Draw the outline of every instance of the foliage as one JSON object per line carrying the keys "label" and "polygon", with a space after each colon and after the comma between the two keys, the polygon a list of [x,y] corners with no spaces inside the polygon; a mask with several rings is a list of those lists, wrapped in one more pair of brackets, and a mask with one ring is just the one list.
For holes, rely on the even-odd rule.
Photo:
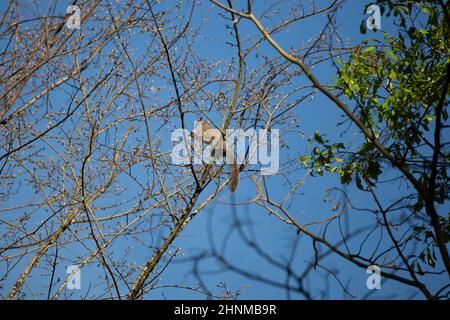
{"label": "foliage", "polygon": [[[436,118],[445,123],[448,119],[448,103],[449,99],[448,82],[450,61],[449,22],[439,1],[377,1],[386,17],[393,16],[399,34],[392,35],[384,32],[382,41],[372,38],[365,39],[361,45],[349,55],[348,59],[339,60],[340,66],[336,88],[339,95],[344,96],[354,107],[353,111],[359,119],[383,145],[398,163],[407,168],[421,184],[427,187],[432,186],[433,190],[428,189],[435,203],[442,204],[449,199],[449,188],[448,165],[450,158],[448,146],[448,131],[446,126],[436,128]],[[300,158],[312,173],[322,173],[322,167],[332,172],[337,171],[343,184],[354,182],[359,189],[368,191],[368,187],[377,187],[380,176],[384,173],[392,174],[392,165],[367,136],[360,144],[352,146],[352,151],[340,157],[339,150],[349,148],[341,143],[331,144],[325,140],[316,132],[314,140],[317,144],[311,156]],[[418,221],[415,229],[425,244],[434,237],[429,225]],[[421,212],[425,206],[425,200],[421,192],[416,192],[408,208],[413,212]],[[436,259],[433,249],[427,246],[420,255],[421,260],[434,268]],[[446,218],[440,217],[446,241],[448,243],[449,218],[447,213]],[[434,135],[437,130],[441,140],[436,142]],[[438,162],[433,156],[434,152],[438,152]],[[433,166],[437,172],[433,177]]]}

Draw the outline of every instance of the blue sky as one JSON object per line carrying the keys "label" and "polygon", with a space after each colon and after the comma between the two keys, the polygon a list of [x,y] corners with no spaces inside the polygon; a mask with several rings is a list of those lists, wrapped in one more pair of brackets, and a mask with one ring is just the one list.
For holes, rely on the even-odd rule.
{"label": "blue sky", "polygon": [[[227,192],[222,192],[216,201],[195,217],[183,231],[173,245],[182,249],[183,255],[179,255],[160,276],[160,283],[167,286],[179,284],[196,287],[198,283],[192,272],[193,265],[190,259],[210,249],[211,238],[219,248],[225,247],[228,261],[243,270],[272,280],[278,283],[284,283],[286,274],[256,254],[254,250],[244,243],[233,226],[235,216],[251,222],[251,226],[242,227],[272,259],[286,261],[298,236],[293,227],[285,225],[256,205],[234,206],[229,203],[245,202],[255,197],[255,193],[251,183],[244,178],[239,185],[239,196],[233,197]],[[330,101],[320,95],[315,95],[313,99],[297,108],[296,113],[303,136],[294,133],[286,134],[283,139],[293,152],[306,152],[308,148],[308,139],[316,130],[324,134],[332,141],[359,138],[354,127],[343,137],[339,136],[342,130],[336,124],[342,120],[342,114]],[[214,293],[221,293],[220,285],[224,282],[233,291],[240,290],[240,299],[304,299],[304,295],[294,292],[288,297],[285,290],[232,272],[212,259],[208,259],[199,263],[199,271],[206,287]],[[334,202],[323,202],[329,189],[341,186],[337,175],[327,173],[322,177],[311,177],[306,175],[306,169],[290,173],[290,177],[296,181],[306,177],[289,211],[300,215],[299,221],[304,222],[329,215]],[[204,40],[199,39],[194,45],[198,54],[206,59],[229,61],[235,50],[226,44],[231,38],[224,26],[224,19],[218,15],[219,10],[205,0],[200,11],[195,13],[193,24],[200,24],[200,18],[211,12],[201,29]],[[365,38],[370,37],[382,40],[382,32],[370,32],[361,36],[359,29],[361,21],[365,19],[364,8],[370,1],[348,0],[338,14],[337,20],[340,36],[351,43],[358,44]],[[367,273],[364,269],[358,268],[333,254],[323,261],[323,266],[335,270],[340,281],[346,283],[352,296],[362,299],[370,293],[366,286]],[[319,33],[326,23],[326,17],[322,15],[291,26],[273,37],[285,48],[302,46]],[[337,280],[320,268],[304,283],[312,298],[321,298],[322,291],[327,291],[326,298],[341,299],[351,299],[350,295],[343,293]],[[417,292],[402,284],[382,279],[382,289],[371,294],[369,298],[387,298],[394,296],[398,298],[421,297]],[[82,269],[82,289],[73,293],[73,298],[78,298],[94,292],[103,272],[98,264],[90,264]],[[203,299],[202,295],[186,289],[164,287],[150,291],[146,299]],[[310,240],[303,236],[296,247],[292,266],[298,273],[305,269],[313,259],[313,251]],[[351,184],[346,189],[356,207],[373,206],[369,196],[356,190]],[[277,199],[283,197],[288,187],[281,176],[273,176],[268,179],[273,191],[272,198]],[[314,74],[323,82],[332,82],[336,75],[333,68],[326,62],[313,69]],[[399,195],[403,187],[395,184],[388,184],[378,191],[380,196],[387,203]],[[365,214],[350,210],[349,223],[354,228],[373,223]],[[146,248],[133,245],[133,258],[138,266],[150,259],[152,253]],[[395,30],[390,19],[382,16],[382,30],[390,34]],[[249,22],[241,22],[240,29],[245,36],[256,31]],[[269,7],[269,2],[255,1],[255,15]],[[113,244],[113,251],[123,251],[130,244],[125,241],[119,241]],[[339,241],[339,229],[333,225],[328,232],[331,240]],[[67,261],[58,265],[56,276],[64,279]],[[74,264],[81,259],[82,249],[75,246],[72,251]],[[29,281],[31,286],[38,288],[49,281],[37,278]],[[8,290],[19,274],[12,273],[1,293]],[[269,45],[262,44],[263,51],[269,55],[277,55]],[[133,44],[138,51],[144,39],[136,37]],[[251,58],[246,68],[256,67],[257,58]],[[188,128],[192,128],[195,118],[187,116]],[[442,279],[431,280],[435,288],[442,284]],[[142,238],[155,239],[161,235],[149,234]],[[367,241],[375,243],[377,235],[373,234]],[[281,153],[281,161],[287,161],[287,153]],[[292,86],[307,84],[305,78]],[[171,145],[169,139],[162,144]],[[122,284],[121,291],[125,292],[126,288]],[[327,1],[317,1],[323,5]],[[290,8],[295,2],[289,2]],[[142,175],[147,174],[143,168]],[[4,10],[4,2],[0,6]]]}
{"label": "blue sky", "polygon": [[[260,246],[276,259],[285,259],[296,235],[292,228],[282,225],[257,207],[244,208],[227,206],[219,203],[196,217],[175,244],[183,248],[186,260],[194,252],[200,252],[205,249],[208,238],[208,221],[211,220],[212,229],[218,245],[228,239],[227,255],[235,265],[254,273],[283,283],[285,275],[252,252],[250,248],[242,245],[242,241],[234,232],[228,240],[229,226],[232,222],[233,212],[254,222],[253,231]],[[306,133],[304,138],[284,136],[289,145],[301,149],[307,146],[307,139],[316,130],[327,135],[330,140],[339,139],[339,131],[336,127],[337,122],[342,121],[342,115],[336,107],[322,96],[316,95],[313,101],[303,105],[298,110],[301,129]],[[331,188],[341,186],[335,175],[327,174],[319,178],[307,177],[300,190],[302,194],[292,206],[292,212],[299,212],[307,221],[309,217],[329,212],[331,204],[324,204],[325,193]],[[232,272],[224,272],[206,277],[208,286],[213,292],[215,287],[223,278],[231,289],[237,290],[244,284],[240,298],[255,299],[283,299],[287,297],[284,290],[242,277]],[[369,37],[383,40],[382,32],[370,32],[366,35],[360,35],[359,26],[364,17],[364,7],[371,1],[348,1],[339,12],[337,19],[340,34],[352,43],[358,44],[365,38]],[[304,43],[317,34],[323,27],[326,22],[324,15],[293,26],[273,36],[284,48],[295,47]],[[227,59],[231,53],[224,43],[230,39],[216,15],[217,10],[213,10],[206,29],[211,31],[206,45],[199,43],[196,49],[206,56],[213,56],[218,59]],[[357,268],[337,256],[327,260],[325,265],[339,271],[339,277],[344,281],[350,281],[349,287],[352,294],[360,299],[370,293],[366,286],[367,273],[363,269]],[[372,298],[391,297],[406,298],[412,296],[414,291],[407,287],[390,281],[382,280],[382,290],[373,293]],[[190,268],[185,270],[186,265],[180,262],[169,267],[163,278],[175,282],[181,273],[183,281],[189,281],[192,277]],[[199,296],[179,289],[165,290],[153,292],[150,298],[198,298]],[[295,260],[300,271],[305,266],[304,260],[311,261],[311,246],[309,241],[302,239]],[[331,81],[336,76],[326,63],[313,70],[317,77],[323,81]],[[346,190],[354,196],[352,200],[356,206],[371,202],[369,197],[350,185]],[[333,277],[329,277],[329,298],[351,298],[344,294]],[[327,284],[318,277],[312,277],[310,284],[311,291],[316,299]],[[398,194],[399,185],[389,185],[380,190],[381,198],[386,197],[386,203]],[[351,225],[355,226],[367,224],[366,218],[360,218],[358,212],[350,212]],[[255,195],[250,191],[250,184],[243,183],[239,186],[240,190],[249,190],[249,194],[243,194],[236,201],[250,200]],[[220,265],[208,261],[202,264],[203,271],[222,270]],[[394,28],[388,18],[382,17],[382,31],[391,32]],[[243,22],[240,30],[244,34],[254,30],[249,23]],[[272,176],[270,184],[280,184],[280,192],[283,181]],[[276,54],[270,46],[265,45],[264,50]],[[282,197],[282,192],[278,195],[275,187],[273,197]],[[235,201],[223,195],[223,202]],[[296,172],[300,179],[306,172]],[[292,294],[292,298],[304,298],[300,295]],[[376,237],[368,240],[375,243]],[[420,293],[414,297],[420,298]],[[436,285],[442,284],[437,280]],[[189,283],[195,284],[195,280]]]}

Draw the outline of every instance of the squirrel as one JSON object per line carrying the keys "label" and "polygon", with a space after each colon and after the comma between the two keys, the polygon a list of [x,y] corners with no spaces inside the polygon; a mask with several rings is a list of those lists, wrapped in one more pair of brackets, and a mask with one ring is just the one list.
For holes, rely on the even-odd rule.
{"label": "squirrel", "polygon": [[[231,163],[232,167],[231,172],[231,181],[230,190],[232,194],[236,191],[239,181],[239,177],[240,169],[233,154],[233,151],[228,144],[225,139],[223,139],[219,130],[215,129],[211,129],[209,123],[201,118],[199,122],[197,122],[197,126],[194,130],[193,134],[194,138],[197,137],[200,139],[201,143],[204,143],[208,145],[212,145],[212,150],[211,155],[214,161],[216,159],[220,156],[215,154],[216,148],[216,144],[222,141],[223,144],[222,147],[218,146],[218,150],[223,150],[223,153],[226,157],[227,163]],[[200,130],[200,132],[197,131]]]}

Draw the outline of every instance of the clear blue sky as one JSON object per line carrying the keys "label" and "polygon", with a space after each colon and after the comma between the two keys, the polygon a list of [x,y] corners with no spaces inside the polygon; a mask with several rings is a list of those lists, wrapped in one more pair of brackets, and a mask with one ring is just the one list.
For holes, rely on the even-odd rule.
{"label": "clear blue sky", "polygon": [[[257,206],[230,206],[225,203],[247,201],[255,196],[251,183],[243,180],[238,189],[243,193],[236,199],[230,197],[228,190],[220,195],[217,201],[195,217],[173,244],[181,248],[184,254],[171,263],[161,276],[161,285],[181,284],[194,287],[198,284],[192,273],[192,263],[187,261],[195,255],[209,249],[209,227],[214,230],[212,237],[220,248],[226,238],[226,255],[231,263],[247,271],[281,283],[285,282],[285,274],[256,255],[253,249],[243,244],[236,232],[229,233],[235,215],[251,220],[253,227],[246,232],[253,234],[259,245],[273,258],[282,261],[288,256],[297,234],[292,226],[286,226]],[[341,113],[330,101],[317,94],[313,100],[301,105],[296,111],[304,136],[290,135],[282,137],[292,150],[307,151],[307,139],[317,130],[333,141],[339,141],[341,128],[335,126],[342,120]],[[241,290],[240,299],[287,299],[285,290],[256,281],[226,270],[214,261],[206,260],[198,266],[206,285],[212,292],[219,293],[218,285],[224,281],[231,290]],[[326,173],[322,178],[307,177],[290,209],[294,213],[301,213],[300,222],[329,215],[333,203],[324,203],[326,191],[334,187],[340,187],[338,176]],[[218,15],[219,9],[204,1],[202,14],[213,8],[206,24],[202,29],[208,39],[194,44],[198,54],[206,59],[211,58],[229,60],[235,51],[226,44],[231,38],[224,26],[224,19]],[[361,35],[359,29],[361,21],[365,18],[364,6],[372,1],[349,0],[339,12],[337,20],[340,35],[355,44],[367,37],[382,39],[381,32],[374,33],[369,31],[367,35]],[[366,286],[366,271],[356,267],[333,254],[321,264],[338,272],[339,279],[348,284],[349,292],[357,298],[365,297],[369,292]],[[317,35],[326,23],[326,16],[322,15],[294,25],[273,37],[285,48],[298,47]],[[307,287],[313,298],[320,298],[323,290],[329,289],[328,298],[346,299],[351,297],[343,293],[336,279],[331,276],[322,278],[327,272],[319,270],[313,272]],[[74,298],[82,297],[88,292],[95,292],[95,286],[103,272],[99,264],[92,264],[82,268],[82,289],[74,293]],[[147,295],[146,299],[195,299],[204,297],[192,291],[176,288],[154,289]],[[394,282],[382,279],[382,290],[374,292],[371,298],[391,297],[408,298],[414,290]],[[293,266],[298,271],[302,271],[313,258],[311,242],[303,236],[297,247]],[[288,188],[280,175],[268,179],[272,187],[274,199],[282,197]],[[335,78],[334,69],[326,63],[312,70],[321,81],[331,81]],[[368,196],[350,186],[345,190],[353,196],[352,200],[356,206],[373,205]],[[379,191],[381,196],[387,202],[399,194],[399,185],[386,185]],[[371,223],[366,214],[350,211],[351,226],[357,227]],[[138,265],[145,263],[152,253],[138,246],[132,256]],[[394,32],[390,18],[382,17],[382,31]],[[254,1],[256,5],[255,14],[270,6],[269,1]],[[13,273],[1,292],[6,293],[19,273]],[[66,265],[60,263],[57,270],[57,278],[64,278]],[[248,23],[242,23],[241,31],[244,35],[255,29]],[[329,232],[330,239],[340,239],[337,227],[332,227]],[[306,170],[290,173],[290,178],[299,179],[305,175]],[[112,249],[120,251],[126,247],[128,243],[116,242]],[[48,280],[37,279],[28,282],[37,288]],[[291,299],[304,298],[301,294],[292,293]],[[274,55],[273,49],[264,44],[265,51]],[[195,15],[193,23],[198,24],[199,15]],[[367,240],[375,243],[377,234]],[[281,154],[282,161],[286,161],[287,154]],[[251,60],[246,68],[253,68]],[[74,251],[74,262],[79,259]],[[137,48],[141,43],[135,39]],[[319,0],[319,5],[327,2]],[[356,129],[352,128],[349,137]],[[0,7],[4,11],[4,2]],[[436,286],[442,283],[436,280]],[[415,298],[422,298],[419,293]],[[121,286],[122,292],[127,290]]]}

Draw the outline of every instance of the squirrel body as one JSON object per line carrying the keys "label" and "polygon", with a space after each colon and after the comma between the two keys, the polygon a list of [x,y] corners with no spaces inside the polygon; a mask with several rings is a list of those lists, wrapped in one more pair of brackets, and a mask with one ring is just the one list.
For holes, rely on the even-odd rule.
{"label": "squirrel body", "polygon": [[217,150],[222,150],[227,159],[227,163],[231,164],[231,181],[230,190],[233,194],[236,190],[239,182],[239,173],[240,169],[234,156],[233,151],[225,139],[223,139],[220,131],[216,129],[211,129],[209,124],[206,120],[201,119],[197,124],[196,130],[200,130],[200,132],[194,132],[194,137],[201,137],[201,142],[208,145],[212,145],[212,154],[213,160],[217,159],[221,154],[215,154],[216,144],[222,142],[222,146],[218,146]]}

